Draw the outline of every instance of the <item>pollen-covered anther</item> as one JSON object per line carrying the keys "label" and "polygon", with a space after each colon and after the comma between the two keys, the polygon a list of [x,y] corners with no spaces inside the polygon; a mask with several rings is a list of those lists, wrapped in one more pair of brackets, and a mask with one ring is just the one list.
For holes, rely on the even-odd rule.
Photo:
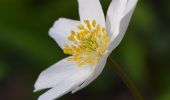
{"label": "pollen-covered anther", "polygon": [[88,20],[84,20],[84,24],[81,24],[77,26],[77,27],[79,31],[77,32],[71,30],[70,35],[68,38],[68,40],[73,44],[69,46],[69,45],[66,44],[64,47],[64,53],[66,54],[73,55],[67,60],[72,61],[74,61],[77,65],[81,67],[83,65],[88,64],[93,65],[97,63],[102,55],[103,55],[106,50],[108,46],[109,40],[110,42],[110,38],[107,34],[105,27],[103,27],[94,20],[91,22]]}

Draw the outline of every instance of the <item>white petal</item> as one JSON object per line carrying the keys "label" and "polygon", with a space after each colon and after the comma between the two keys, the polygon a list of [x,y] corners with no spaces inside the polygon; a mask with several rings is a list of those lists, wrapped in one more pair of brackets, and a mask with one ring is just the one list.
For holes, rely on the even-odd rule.
{"label": "white petal", "polygon": [[107,15],[106,18],[106,28],[109,35],[112,36],[116,37],[118,33],[115,33],[117,26],[118,28],[118,23],[120,22],[121,16],[122,16],[126,6],[127,0],[112,0],[112,1],[108,9]]}
{"label": "white petal", "polygon": [[139,0],[128,0],[124,14],[125,15],[129,13],[130,11],[130,10],[134,9],[138,1]]}
{"label": "white petal", "polygon": [[79,5],[79,9],[80,19],[83,23],[83,21],[89,19],[87,20],[93,21],[91,20],[96,20],[97,22],[98,23],[102,25],[104,28],[105,26],[105,19],[104,14],[102,8],[102,7],[99,0],[78,0]]}
{"label": "white petal", "polygon": [[71,92],[74,93],[80,90],[88,85],[93,81],[100,75],[104,68],[108,57],[111,52],[110,51],[106,51],[106,53],[102,56],[100,60],[96,66],[94,70],[90,76],[88,78],[82,85],[76,88]]}
{"label": "white petal", "polygon": [[78,21],[77,21],[69,19],[63,18],[61,18],[55,22],[53,26],[49,31],[49,35],[56,41],[61,48],[64,48],[64,44],[69,44],[67,45],[71,44],[68,40],[68,36],[70,35],[70,31],[73,30],[77,31],[75,30],[77,30],[77,26],[81,23]]}
{"label": "white petal", "polygon": [[42,72],[39,76],[35,84],[35,90],[34,90],[35,92],[40,90],[53,87],[58,84],[62,81],[64,80],[71,75],[72,75],[76,72],[82,69],[79,69],[81,68],[76,67],[75,63],[70,61],[67,61],[67,59],[64,59],[60,61],[50,67]]}
{"label": "white petal", "polygon": [[72,91],[72,90],[74,87],[79,85],[83,83],[87,78],[88,76],[89,78],[90,73],[90,69],[89,67],[87,68],[86,66],[86,68],[75,73],[73,74],[75,75],[70,76],[70,77],[59,84],[45,93],[46,94],[41,95],[38,100],[53,100],[58,98],[71,91]]}
{"label": "white petal", "polygon": [[[109,45],[109,50],[111,51],[117,47],[120,43],[122,39],[123,38],[128,26],[132,15],[136,5],[137,1],[138,0],[128,0],[127,2],[124,10],[117,22],[115,23],[116,25],[115,27],[111,27],[112,24],[108,24],[109,27],[110,25],[109,29],[110,27],[110,31],[109,32],[113,34],[111,39],[111,43]],[[111,15],[109,20],[108,18],[109,21],[111,21]]]}

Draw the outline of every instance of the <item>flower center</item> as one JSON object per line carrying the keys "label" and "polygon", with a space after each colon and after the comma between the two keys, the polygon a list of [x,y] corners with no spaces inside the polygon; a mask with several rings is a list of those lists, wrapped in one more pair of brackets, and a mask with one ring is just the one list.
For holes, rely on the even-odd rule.
{"label": "flower center", "polygon": [[72,45],[70,46],[66,44],[65,43],[64,52],[66,54],[73,55],[69,58],[67,59],[70,61],[74,61],[77,65],[81,67],[83,65],[88,64],[93,65],[97,63],[102,55],[103,55],[106,50],[108,46],[109,40],[110,42],[110,38],[107,34],[105,27],[101,27],[101,25],[96,23],[96,22],[94,19],[91,23],[89,20],[85,20],[84,23],[85,23],[84,25],[82,24],[78,25],[77,29],[78,27],[79,32],[74,32],[76,31],[71,30],[71,34],[68,38],[68,40],[72,42]]}

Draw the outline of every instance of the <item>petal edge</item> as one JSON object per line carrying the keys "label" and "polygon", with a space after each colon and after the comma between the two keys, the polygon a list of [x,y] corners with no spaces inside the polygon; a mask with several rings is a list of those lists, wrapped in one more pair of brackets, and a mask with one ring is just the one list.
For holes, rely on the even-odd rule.
{"label": "petal edge", "polygon": [[77,29],[77,27],[80,23],[80,21],[73,20],[65,18],[61,18],[56,21],[55,22],[52,28],[50,28],[49,33],[50,37],[52,37],[62,49],[64,48],[64,44],[69,44],[67,45],[71,44],[69,40],[68,42],[68,36],[70,35],[70,31],[72,30],[76,31]]}

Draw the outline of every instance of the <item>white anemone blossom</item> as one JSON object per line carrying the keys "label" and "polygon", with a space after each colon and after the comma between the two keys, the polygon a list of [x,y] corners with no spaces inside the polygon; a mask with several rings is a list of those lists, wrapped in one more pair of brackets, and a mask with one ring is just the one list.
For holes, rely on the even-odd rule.
{"label": "white anemone blossom", "polygon": [[114,49],[118,46],[122,39],[126,31],[137,2],[137,0],[112,0],[107,12],[106,21],[105,19],[103,11],[99,0],[78,0],[79,8],[80,21],[72,20],[71,19],[61,18],[55,22],[53,26],[49,31],[49,35],[54,39],[64,52],[66,54],[71,55],[66,58],[61,60],[47,69],[42,72],[38,78],[35,84],[35,88],[34,92],[50,88],[49,90],[38,98],[38,100],[53,100],[59,98],[65,94],[70,92],[74,93],[85,87],[98,77],[102,71],[106,63],[108,57]]}

